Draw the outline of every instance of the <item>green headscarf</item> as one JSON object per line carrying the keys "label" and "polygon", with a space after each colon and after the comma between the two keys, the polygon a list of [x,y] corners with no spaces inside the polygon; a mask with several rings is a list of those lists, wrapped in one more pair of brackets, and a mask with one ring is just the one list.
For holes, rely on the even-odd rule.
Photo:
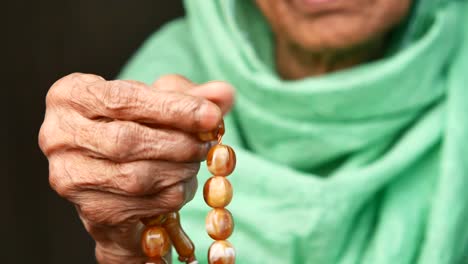
{"label": "green headscarf", "polygon": [[[227,134],[224,141],[236,150],[238,163],[235,173],[230,177],[235,191],[233,202],[228,207],[234,215],[236,226],[231,240],[237,249],[237,263],[291,263],[344,264],[358,263],[381,264],[409,263],[430,264],[468,263],[468,5],[466,1],[449,1],[421,0],[415,4],[407,22],[393,34],[388,54],[379,60],[327,75],[295,81],[284,81],[274,72],[273,41],[267,24],[251,0],[186,0],[187,18],[172,23],[149,40],[124,71],[122,77],[151,82],[162,74],[180,73],[196,81],[224,80],[234,85],[237,91],[235,108],[226,120]],[[197,254],[202,263],[206,263],[206,251],[211,242],[204,230],[204,218],[209,209],[198,191],[196,198],[182,210],[184,228],[197,244]],[[205,167],[200,169],[200,182],[204,182],[209,176]]]}

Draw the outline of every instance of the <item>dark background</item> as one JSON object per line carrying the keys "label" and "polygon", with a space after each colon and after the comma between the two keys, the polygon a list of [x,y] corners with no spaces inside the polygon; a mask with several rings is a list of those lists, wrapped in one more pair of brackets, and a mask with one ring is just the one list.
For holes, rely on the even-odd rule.
{"label": "dark background", "polygon": [[7,96],[3,97],[4,105],[8,106],[7,113],[8,126],[6,135],[7,155],[6,185],[1,186],[1,208],[2,230],[0,240],[0,263],[94,263],[94,244],[83,228],[72,206],[53,192],[48,185],[48,174],[47,161],[40,151],[37,144],[37,135],[44,116],[44,99],[48,89],[54,81],[67,74],[78,71],[97,74],[109,79],[114,78],[126,61],[150,33],[169,20],[183,15],[182,1],[131,0],[49,0],[47,1],[16,1],[9,7],[2,10],[7,16],[7,47],[6,51],[7,65],[5,90]]}

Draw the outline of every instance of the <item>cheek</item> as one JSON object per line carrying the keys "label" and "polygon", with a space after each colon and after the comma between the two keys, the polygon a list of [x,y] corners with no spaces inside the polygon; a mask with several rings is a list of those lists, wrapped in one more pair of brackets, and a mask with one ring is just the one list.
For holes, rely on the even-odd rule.
{"label": "cheek", "polygon": [[350,0],[346,2],[349,6],[345,6],[336,12],[332,12],[321,15],[315,15],[305,16],[288,7],[287,0],[276,1],[272,4],[265,0],[257,0],[258,5],[268,20],[277,37],[284,38],[293,43],[309,50],[321,51],[332,49],[346,49],[369,41],[386,33],[403,19],[408,12],[411,0],[402,0],[398,1],[390,0]]}

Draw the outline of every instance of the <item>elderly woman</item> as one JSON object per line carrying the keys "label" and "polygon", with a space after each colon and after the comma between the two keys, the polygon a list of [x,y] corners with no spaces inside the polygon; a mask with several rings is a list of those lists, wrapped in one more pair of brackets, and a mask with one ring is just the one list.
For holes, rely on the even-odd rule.
{"label": "elderly woman", "polygon": [[197,179],[203,182],[209,177],[207,170],[199,167],[212,143],[201,142],[195,134],[215,129],[224,115],[227,130],[224,141],[237,151],[238,167],[230,179],[236,193],[229,207],[237,224],[230,241],[236,246],[238,263],[367,263],[371,264],[396,263],[445,264],[466,262],[468,247],[468,36],[468,2],[461,0],[276,0],[186,0],[187,16],[170,23],[149,39],[126,67],[118,80],[109,82],[96,75],[75,73],[56,82],[48,92],[46,116],[40,133],[40,146],[50,162],[50,183],[59,194],[74,203],[86,229],[96,241],[96,257],[100,263],[141,263],[145,260],[139,241],[143,227],[139,219],[181,209],[183,226],[197,245],[197,255],[201,263],[206,263],[206,253],[211,241],[204,231],[204,218],[208,210],[200,194],[195,195]]}

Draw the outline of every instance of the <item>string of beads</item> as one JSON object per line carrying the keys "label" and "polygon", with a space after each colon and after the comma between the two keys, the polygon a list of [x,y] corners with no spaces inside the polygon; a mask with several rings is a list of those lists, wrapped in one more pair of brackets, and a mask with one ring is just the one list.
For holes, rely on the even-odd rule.
{"label": "string of beads", "polygon": [[[235,250],[231,243],[227,240],[232,234],[234,227],[234,223],[232,215],[225,207],[231,202],[233,194],[232,184],[225,178],[232,173],[236,164],[236,158],[234,150],[230,147],[222,144],[222,137],[225,132],[224,122],[222,122],[216,131],[197,134],[202,141],[212,141],[217,139],[218,143],[210,149],[207,158],[207,166],[212,175],[206,182],[203,189],[203,196],[205,201],[212,209],[208,214],[206,218],[206,230],[209,236],[215,240],[210,247],[208,251],[208,260],[209,264],[235,264]],[[141,242],[143,251],[148,258],[147,263],[166,263],[163,257],[169,253],[170,245],[173,245],[179,257],[179,261],[189,264],[193,264],[198,263],[194,254],[195,248],[193,243],[181,227],[179,212],[173,212],[167,214],[155,216],[150,218],[141,220],[146,227],[142,235]]]}
{"label": "string of beads", "polygon": [[211,148],[207,156],[207,164],[208,170],[212,173],[212,177],[208,179],[204,186],[203,191],[204,200],[209,206],[213,208],[208,214],[206,218],[206,230],[209,236],[215,240],[210,247],[208,251],[208,260],[209,264],[231,264],[235,263],[235,250],[231,243],[227,240],[232,234],[234,227],[234,222],[231,212],[225,208],[232,201],[233,191],[231,184],[226,177],[232,173],[236,164],[236,158],[234,150],[229,146],[222,144],[222,137],[225,131],[223,122],[218,130],[218,144]]}

